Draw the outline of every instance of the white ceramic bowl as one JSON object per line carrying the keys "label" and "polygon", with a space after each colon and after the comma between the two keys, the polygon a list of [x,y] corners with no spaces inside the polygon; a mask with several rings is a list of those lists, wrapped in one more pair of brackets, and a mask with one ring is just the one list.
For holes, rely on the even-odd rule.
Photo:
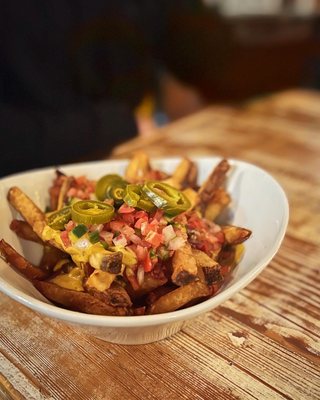
{"label": "white ceramic bowl", "polygon": [[[0,258],[0,290],[15,300],[38,312],[85,330],[97,337],[111,342],[123,344],[141,344],[161,340],[179,331],[185,323],[218,306],[251,282],[268,264],[278,250],[283,239],[287,227],[289,211],[286,195],[278,183],[265,171],[253,165],[238,160],[229,160],[233,168],[228,180],[228,190],[232,197],[232,223],[252,230],[252,236],[245,244],[245,254],[234,272],[232,278],[219,294],[212,298],[194,306],[165,314],[143,316],[123,317],[90,315],[63,309],[51,304],[28,281],[8,267],[4,261]],[[9,224],[16,214],[9,205],[6,198],[8,189],[12,186],[18,186],[28,194],[43,209],[48,202],[48,189],[54,175],[54,167],[13,175],[0,180],[0,213],[1,217],[0,238],[3,238],[32,262],[37,263],[41,254],[39,245],[19,239],[9,228]],[[115,160],[77,164],[59,167],[67,174],[80,175],[84,174],[91,178],[97,178],[109,172],[123,173],[127,164],[127,160]],[[218,157],[194,158],[199,167],[199,182],[203,181],[220,160]],[[181,158],[153,160],[153,165],[168,172],[172,171]]]}

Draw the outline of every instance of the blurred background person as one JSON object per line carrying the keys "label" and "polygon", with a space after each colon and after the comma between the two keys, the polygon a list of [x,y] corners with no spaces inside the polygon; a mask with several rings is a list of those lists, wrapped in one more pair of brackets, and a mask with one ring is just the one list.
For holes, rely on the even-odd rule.
{"label": "blurred background person", "polygon": [[107,155],[116,144],[133,137],[139,132],[135,111],[146,95],[155,91],[157,72],[155,65],[160,59],[168,21],[177,8],[181,13],[186,9],[193,13],[200,3],[194,1],[177,1],[173,7],[170,1],[136,1],[124,0],[120,2],[100,0],[49,0],[45,2],[12,0],[1,2],[0,25],[1,34],[0,51],[0,124],[2,151],[0,159],[0,174],[4,175],[26,169],[99,157]]}
{"label": "blurred background person", "polygon": [[[206,10],[201,1],[189,0],[176,1],[130,0],[115,1],[97,0],[49,0],[44,2],[13,0],[1,2],[0,25],[1,34],[0,51],[0,124],[2,152],[0,159],[0,174],[4,175],[17,171],[48,165],[98,158],[109,154],[113,147],[143,131],[145,110],[152,113],[157,105],[157,96],[163,71],[170,71],[171,66],[193,71],[196,65],[202,66],[204,59],[198,56],[204,52],[198,48],[205,35],[216,60],[211,67],[211,73],[218,77],[219,65],[219,54],[225,47],[226,39],[216,27],[215,19],[211,14],[204,24],[197,22],[183,35],[184,24],[204,17]],[[178,102],[188,113],[190,100],[185,94]],[[190,111],[201,105],[200,97],[190,91],[190,98],[196,99],[195,104],[191,104]],[[172,31],[176,25],[179,29],[178,44]],[[181,58],[179,65],[175,66],[175,60]],[[195,40],[196,46],[190,46]]]}
{"label": "blurred background person", "polygon": [[319,71],[319,20],[313,11],[306,17],[306,8],[294,9],[295,1],[281,0],[248,1],[228,0],[120,0],[54,0],[40,1],[0,0],[1,7],[0,20],[0,125],[2,152],[0,159],[0,175],[37,167],[106,157],[116,145],[139,134],[149,134],[156,126],[196,111],[211,103],[241,102],[270,92],[301,85],[317,86]]}
{"label": "blurred background person", "polygon": [[137,104],[144,90],[144,77],[148,68],[143,33],[138,29],[141,16],[132,9],[132,2],[123,0],[121,8],[114,2],[95,0],[89,1],[72,1],[50,0],[45,2],[12,0],[1,2],[0,25],[1,35],[0,84],[0,125],[3,154],[0,160],[0,171],[2,175],[21,170],[48,165],[77,161],[83,158],[98,157],[102,152],[107,154],[114,145],[135,135],[137,130],[132,110]]}

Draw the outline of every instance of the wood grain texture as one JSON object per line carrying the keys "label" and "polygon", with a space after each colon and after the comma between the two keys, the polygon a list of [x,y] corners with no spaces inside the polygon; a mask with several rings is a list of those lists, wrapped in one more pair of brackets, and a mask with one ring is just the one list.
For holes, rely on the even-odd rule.
{"label": "wood grain texture", "polygon": [[290,205],[290,219],[287,233],[281,248],[268,267],[248,286],[221,306],[192,322],[176,335],[161,342],[139,346],[119,346],[85,335],[80,331],[34,312],[0,293],[1,322],[0,327],[0,399],[75,399],[80,400],[129,399],[215,399],[272,400],[285,399],[306,400],[320,399],[320,145],[320,93],[292,91],[256,101],[243,108],[213,107],[164,127],[149,138],[138,138],[116,148],[112,157],[120,158],[130,156],[136,149],[143,149],[153,156],[203,154],[242,159],[263,167],[278,180],[286,191]]}

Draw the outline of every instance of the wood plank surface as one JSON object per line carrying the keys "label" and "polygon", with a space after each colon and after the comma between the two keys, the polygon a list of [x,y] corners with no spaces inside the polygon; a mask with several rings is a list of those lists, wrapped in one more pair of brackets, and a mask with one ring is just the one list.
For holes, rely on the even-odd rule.
{"label": "wood plank surface", "polygon": [[306,400],[320,399],[320,93],[292,91],[262,99],[241,108],[212,107],[162,128],[151,137],[130,141],[115,149],[113,157],[121,158],[130,156],[136,149],[142,149],[152,156],[205,154],[240,159],[254,163],[268,171],[281,183],[287,194],[290,206],[290,221],[285,239],[279,251],[266,269],[249,285],[219,307],[185,326],[182,331],[168,339],[152,344],[137,346],[114,345],[87,335],[77,329],[41,315],[0,293],[1,322],[0,327],[0,399],[74,399],[78,400],[131,399],[184,399],[225,400],[242,399],[272,400],[285,399]]}

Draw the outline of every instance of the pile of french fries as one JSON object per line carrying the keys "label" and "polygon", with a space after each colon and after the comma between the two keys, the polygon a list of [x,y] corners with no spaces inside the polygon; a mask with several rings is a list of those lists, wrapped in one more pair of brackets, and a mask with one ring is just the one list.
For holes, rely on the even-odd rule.
{"label": "pile of french fries", "polygon": [[[243,242],[251,236],[251,230],[228,224],[215,226],[223,239],[218,249],[208,252],[201,250],[195,246],[191,236],[183,246],[171,252],[171,258],[165,262],[165,271],[146,271],[138,286],[133,286],[128,278],[124,264],[120,270],[107,272],[98,270],[92,271],[87,262],[77,264],[72,257],[72,251],[53,238],[49,240],[45,237],[44,233],[48,226],[48,213],[42,210],[18,187],[11,187],[8,193],[8,201],[22,218],[12,220],[10,227],[20,238],[39,243],[43,246],[43,254],[39,265],[33,265],[3,239],[0,242],[0,255],[8,264],[32,283],[38,291],[55,305],[74,311],[100,315],[127,316],[156,314],[170,312],[194,305],[211,297],[217,293],[229,277],[240,259],[243,251]],[[205,182],[199,185],[197,164],[188,158],[183,158],[171,175],[155,169],[145,153],[136,153],[128,163],[124,176],[127,182],[134,183],[157,178],[160,182],[164,182],[184,193],[190,201],[190,206],[186,213],[194,212],[205,220],[214,222],[231,205],[231,198],[226,189],[227,176],[231,167],[228,161],[223,159],[215,166]],[[66,202],[66,194],[74,178],[58,171],[54,181],[60,184],[51,186],[50,191],[51,212],[63,208]],[[75,278],[75,287],[67,287],[59,283],[59,279],[67,274]],[[109,283],[103,282],[104,276]]]}

